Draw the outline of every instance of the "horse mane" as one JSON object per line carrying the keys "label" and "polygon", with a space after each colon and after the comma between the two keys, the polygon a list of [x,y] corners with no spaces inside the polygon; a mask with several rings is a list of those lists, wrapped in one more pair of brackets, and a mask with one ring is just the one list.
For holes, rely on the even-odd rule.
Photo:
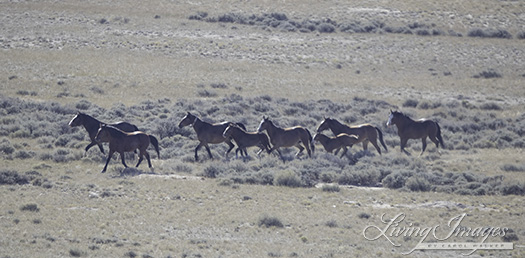
{"label": "horse mane", "polygon": [[241,127],[242,126],[238,124],[240,123],[235,123],[231,122],[227,125],[233,128],[239,129],[244,132],[246,132],[245,128]]}
{"label": "horse mane", "polygon": [[410,117],[402,112],[398,111],[394,111],[391,113],[395,114],[399,114],[402,117],[410,121],[415,122],[415,120]]}
{"label": "horse mane", "polygon": [[88,131],[93,130],[97,130],[102,122],[91,116],[85,113],[78,111],[77,115],[83,116],[82,117],[83,120],[84,118],[84,125]]}
{"label": "horse mane", "polygon": [[328,139],[331,138],[326,135],[321,133],[316,133],[313,138],[316,138],[317,140],[317,137],[320,137],[324,139]]}
{"label": "horse mane", "polygon": [[337,123],[339,125],[345,125],[336,119],[328,117],[329,118],[326,118],[328,121]]}

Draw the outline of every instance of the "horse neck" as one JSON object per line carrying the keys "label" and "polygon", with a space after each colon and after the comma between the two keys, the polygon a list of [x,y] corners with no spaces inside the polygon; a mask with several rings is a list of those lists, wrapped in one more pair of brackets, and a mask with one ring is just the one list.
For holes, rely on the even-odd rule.
{"label": "horse neck", "polygon": [[203,121],[197,117],[195,117],[195,119],[192,125],[194,129],[198,134],[202,127],[207,124],[209,125],[210,124]]}
{"label": "horse neck", "polygon": [[318,134],[316,137],[317,140],[324,146],[327,142],[329,138],[329,137],[323,134]]}
{"label": "horse neck", "polygon": [[228,129],[229,133],[229,134],[228,138],[229,137],[233,138],[234,140],[239,138],[240,134],[241,136],[242,130],[239,128],[235,127],[232,127]]}
{"label": "horse neck", "polygon": [[82,120],[83,122],[82,124],[84,127],[88,132],[89,133],[95,132],[96,133],[101,123],[100,121],[88,115],[84,114],[81,116],[83,116]]}
{"label": "horse neck", "polygon": [[269,122],[267,127],[267,131],[269,135],[273,135],[278,132],[280,131],[284,131],[285,130],[281,128],[274,125],[273,122]]}
{"label": "horse neck", "polygon": [[328,125],[329,125],[330,130],[336,135],[340,134],[341,133],[345,132],[345,129],[349,127],[345,125],[334,119],[333,119],[331,120],[330,120]]}
{"label": "horse neck", "polygon": [[398,128],[402,128],[409,124],[417,123],[414,120],[409,117],[405,115],[401,115],[400,118],[400,123],[396,123],[396,125]]}
{"label": "horse neck", "polygon": [[232,134],[230,134],[234,137],[237,137],[241,135],[245,134],[247,133],[240,128],[236,127],[232,127],[233,131],[232,129]]}

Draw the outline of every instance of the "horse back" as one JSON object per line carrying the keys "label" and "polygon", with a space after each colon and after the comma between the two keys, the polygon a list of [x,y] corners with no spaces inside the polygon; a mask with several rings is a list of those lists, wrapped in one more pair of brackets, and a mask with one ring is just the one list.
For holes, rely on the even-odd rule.
{"label": "horse back", "polygon": [[342,133],[336,136],[336,138],[340,140],[344,145],[349,146],[350,146],[357,143],[358,141],[358,137],[355,135],[351,135],[344,133]]}
{"label": "horse back", "polygon": [[215,144],[224,142],[226,139],[223,135],[224,130],[228,127],[229,123],[229,122],[216,123],[214,124],[209,123],[202,121],[201,125],[200,123],[198,127],[198,128],[194,126],[198,138],[200,142]]}
{"label": "horse back", "polygon": [[126,122],[118,122],[110,125],[113,126],[125,132],[130,132],[139,131],[138,127],[130,123]]}
{"label": "horse back", "polygon": [[431,120],[427,119],[419,119],[407,125],[401,130],[398,129],[398,134],[401,136],[413,139],[416,139],[425,137],[433,135],[437,135],[438,127],[437,123]]}
{"label": "horse back", "polygon": [[361,125],[347,126],[346,130],[342,131],[342,133],[345,133],[349,135],[353,135],[360,139],[364,140],[365,139],[373,140],[377,138],[377,133],[376,129],[373,125],[369,124],[359,124]]}

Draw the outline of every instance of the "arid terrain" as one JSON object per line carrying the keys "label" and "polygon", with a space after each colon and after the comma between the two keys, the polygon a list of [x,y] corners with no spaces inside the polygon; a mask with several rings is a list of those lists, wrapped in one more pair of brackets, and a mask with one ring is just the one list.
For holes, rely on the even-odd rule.
{"label": "arid terrain", "polygon": [[[0,141],[0,233],[0,257],[456,257],[466,253],[473,257],[525,257],[524,197],[525,193],[525,86],[525,1],[300,1],[290,0],[268,1],[65,1],[0,1]],[[283,148],[284,163],[276,155],[263,153],[259,158],[250,147],[248,159],[236,158],[234,152],[225,157],[226,144],[210,145],[214,160],[202,148],[197,162],[193,157],[198,140],[192,127],[178,128],[178,124],[188,111],[209,122],[235,121],[244,123],[249,131],[255,131],[263,116],[269,116],[279,127],[302,125],[314,134],[323,117],[332,117],[349,124],[370,123],[381,130],[388,150],[379,155],[374,148],[364,151],[359,143],[345,158],[326,153],[319,144],[313,156],[294,157],[295,149]],[[154,167],[124,168],[115,153],[106,173],[100,173],[107,156],[95,147],[85,152],[89,139],[84,128],[67,126],[79,110],[105,122],[128,121],[160,139],[160,159],[150,147]],[[446,148],[429,145],[421,157],[420,140],[409,140],[410,157],[400,152],[396,127],[385,126],[390,110],[399,110],[413,118],[429,118],[440,124]],[[513,243],[512,250],[411,250],[419,243]],[[445,237],[456,221],[461,234]],[[422,229],[436,227],[436,232],[423,239]],[[399,219],[387,229],[388,220]],[[126,163],[136,164],[132,154]]]}

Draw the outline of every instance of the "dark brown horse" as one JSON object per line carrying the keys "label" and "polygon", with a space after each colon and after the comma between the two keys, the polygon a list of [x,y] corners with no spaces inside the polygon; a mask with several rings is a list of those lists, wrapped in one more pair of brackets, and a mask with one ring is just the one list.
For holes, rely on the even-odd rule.
{"label": "dark brown horse", "polygon": [[[75,116],[69,123],[69,127],[83,126],[86,130],[90,138],[91,142],[90,144],[86,146],[85,151],[87,152],[92,146],[97,145],[102,153],[105,153],[101,142],[96,142],[95,137],[101,124],[106,124],[84,113],[78,112]],[[119,122],[112,124],[107,124],[117,128],[121,130],[126,132],[130,132],[139,131],[139,130],[135,125],[125,122]]]}
{"label": "dark brown horse", "polygon": [[297,156],[306,148],[306,149],[310,158],[315,148],[311,141],[312,141],[312,137],[310,133],[306,128],[299,126],[292,127],[288,128],[282,128],[275,126],[271,120],[267,117],[263,117],[257,131],[262,132],[266,130],[270,139],[270,141],[273,146],[269,152],[270,152],[276,149],[284,163],[285,161],[279,149],[281,147],[290,147],[295,146],[300,150],[294,155]]}
{"label": "dark brown horse", "polygon": [[444,148],[443,138],[442,140],[440,125],[439,127],[438,123],[431,120],[421,119],[416,121],[411,119],[411,118],[400,112],[391,110],[387,123],[387,126],[396,125],[400,139],[401,150],[408,155],[410,155],[410,153],[404,149],[409,138],[410,139],[422,139],[422,150],[420,156],[422,155],[426,148],[426,137],[430,138],[431,141],[435,143],[437,149],[440,143],[442,148]]}
{"label": "dark brown horse", "polygon": [[[235,145],[231,142],[231,138],[223,136],[223,133],[228,126],[232,122],[225,122],[213,124],[205,122],[189,112],[188,112],[179,124],[179,129],[185,126],[192,125],[197,135],[197,137],[200,143],[195,149],[195,160],[198,161],[198,150],[203,146],[205,147],[211,160],[213,157],[209,148],[208,144],[217,144],[225,142],[229,147],[225,155],[227,156],[229,152],[233,149]],[[246,129],[244,125],[240,123],[234,123],[244,129]]]}
{"label": "dark brown horse", "polygon": [[150,143],[154,146],[159,158],[160,158],[159,148],[157,139],[153,136],[140,131],[137,131],[129,133],[112,126],[101,124],[95,137],[95,141],[100,141],[109,142],[109,154],[102,172],[103,174],[106,170],[109,162],[114,152],[118,152],[121,156],[122,164],[127,167],[124,157],[124,152],[132,152],[138,149],[139,151],[139,160],[135,167],[138,167],[142,161],[144,156],[145,156],[148,162],[149,168],[152,168],[150,157],[147,149]]}
{"label": "dark brown horse", "polygon": [[354,135],[358,137],[358,143],[363,142],[363,149],[367,151],[368,143],[369,141],[375,147],[379,154],[381,154],[381,150],[377,142],[378,137],[380,142],[387,152],[387,147],[383,140],[383,136],[382,132],[379,128],[369,124],[365,124],[354,126],[349,126],[341,123],[335,119],[329,118],[325,118],[318,127],[317,130],[317,134],[327,129],[330,129],[334,135],[338,135],[342,133],[345,133],[349,135]]}
{"label": "dark brown horse", "polygon": [[358,137],[354,135],[350,135],[342,133],[334,137],[329,137],[321,133],[317,133],[313,138],[313,142],[317,141],[321,143],[326,151],[331,154],[335,149],[335,155],[337,155],[340,150],[343,149],[342,157],[348,152],[347,146],[351,148],[354,144],[358,142]]}
{"label": "dark brown horse", "polygon": [[267,135],[263,133],[255,132],[247,132],[242,128],[235,124],[230,124],[223,133],[224,138],[230,138],[230,137],[234,140],[238,147],[236,150],[236,157],[239,151],[241,151],[241,156],[247,156],[246,148],[248,147],[257,146],[261,149],[257,153],[258,157],[263,150],[269,151],[271,147]]}

